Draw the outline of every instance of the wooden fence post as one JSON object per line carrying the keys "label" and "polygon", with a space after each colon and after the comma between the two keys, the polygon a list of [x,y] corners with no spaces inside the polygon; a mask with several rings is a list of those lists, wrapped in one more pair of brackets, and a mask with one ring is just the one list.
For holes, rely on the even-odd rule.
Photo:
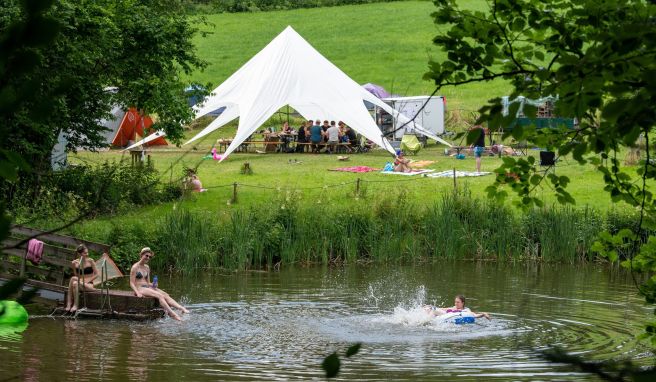
{"label": "wooden fence post", "polygon": [[236,203],[237,201],[237,188],[238,184],[239,183],[235,182],[233,184],[233,195],[231,203]]}
{"label": "wooden fence post", "polygon": [[456,174],[456,170],[457,169],[453,168],[453,178],[454,192],[455,192],[457,188]]}
{"label": "wooden fence post", "polygon": [[360,184],[361,180],[358,176],[356,183],[356,197],[360,195]]}

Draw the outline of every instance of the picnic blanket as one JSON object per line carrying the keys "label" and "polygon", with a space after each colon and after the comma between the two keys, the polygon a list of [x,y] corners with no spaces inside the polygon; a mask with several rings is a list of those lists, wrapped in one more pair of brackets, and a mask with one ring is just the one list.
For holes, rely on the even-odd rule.
{"label": "picnic blanket", "polygon": [[426,174],[431,172],[435,170],[430,169],[426,169],[424,170],[414,170],[410,172],[405,172],[385,171],[381,171],[381,174],[391,174],[409,176],[417,175],[422,174]]}
{"label": "picnic blanket", "polygon": [[[456,171],[456,177],[474,177],[488,175],[492,172],[480,172],[460,171]],[[453,170],[448,170],[435,173],[424,175],[428,177],[439,178],[443,177],[453,178]]]}
{"label": "picnic blanket", "polygon": [[422,160],[418,161],[414,161],[409,164],[410,167],[413,168],[422,168],[434,163],[435,163],[435,161],[427,160]]}
{"label": "picnic blanket", "polygon": [[349,167],[345,167],[332,169],[329,169],[329,171],[339,171],[346,172],[359,173],[363,173],[375,171],[379,171],[380,169],[368,167],[369,166],[353,166]]}

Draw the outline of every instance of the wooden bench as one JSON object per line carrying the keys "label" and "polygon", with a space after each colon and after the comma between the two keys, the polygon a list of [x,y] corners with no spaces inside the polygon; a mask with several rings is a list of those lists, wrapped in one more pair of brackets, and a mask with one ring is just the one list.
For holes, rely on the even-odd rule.
{"label": "wooden bench", "polygon": [[[68,288],[68,280],[72,273],[72,261],[78,257],[76,251],[78,244],[84,244],[96,258],[103,253],[109,254],[111,249],[109,245],[79,239],[69,236],[45,232],[40,230],[19,225],[13,225],[9,237],[1,243],[4,249],[0,255],[0,278],[7,279],[18,277],[23,277],[27,278],[26,284],[39,289],[39,295],[44,298],[58,301],[60,305],[65,299]],[[80,299],[89,311],[103,312],[103,317],[113,317],[139,319],[161,317],[164,313],[159,307],[158,301],[153,298],[138,298],[130,291],[100,289],[96,291],[84,291]],[[35,238],[44,243],[41,261],[38,265],[33,264],[26,259],[28,239]],[[106,311],[110,306],[112,311]]]}

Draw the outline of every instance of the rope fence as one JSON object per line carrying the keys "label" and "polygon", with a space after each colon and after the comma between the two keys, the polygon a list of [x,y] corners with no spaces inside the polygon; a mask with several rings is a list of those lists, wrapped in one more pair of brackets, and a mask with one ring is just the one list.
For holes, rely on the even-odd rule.
{"label": "rope fence", "polygon": [[[236,182],[226,184],[214,185],[205,187],[205,189],[219,189],[232,188],[232,192],[231,203],[237,203],[239,191],[242,188],[248,189],[248,188],[260,190],[281,191],[285,190],[290,191],[307,191],[338,188],[342,187],[347,188],[352,188],[356,196],[360,194],[363,188],[368,184],[381,184],[416,182],[430,180],[426,177],[420,176],[408,177],[408,179],[378,180],[370,180],[358,178],[354,181],[343,182],[332,184],[327,184],[319,186],[300,187],[294,186],[285,187],[279,186],[269,186]],[[457,184],[454,176],[453,187],[456,188]]]}

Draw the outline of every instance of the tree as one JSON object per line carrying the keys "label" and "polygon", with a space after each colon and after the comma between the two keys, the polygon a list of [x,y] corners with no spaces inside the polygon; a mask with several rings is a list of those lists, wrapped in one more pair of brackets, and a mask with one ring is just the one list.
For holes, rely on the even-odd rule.
{"label": "tree", "polygon": [[[9,147],[21,154],[38,169],[45,169],[49,163],[49,154],[60,132],[67,133],[70,151],[79,147],[94,149],[105,146],[100,120],[108,115],[113,105],[118,104],[124,107],[136,107],[143,113],[156,113],[159,121],[156,127],[165,130],[169,138],[178,143],[182,136],[182,126],[194,117],[184,95],[185,84],[179,75],[204,67],[204,63],[196,56],[192,39],[197,30],[192,24],[193,20],[185,16],[180,0],[63,0],[55,3],[43,14],[57,22],[58,34],[48,49],[31,48],[26,50],[37,64],[25,71],[17,67],[6,68],[9,75],[3,78],[4,85],[15,92],[29,84],[31,97],[9,113],[2,116],[2,147]],[[27,19],[29,15],[16,1],[6,0],[0,3],[0,32],[9,34],[11,26]],[[35,111],[47,118],[35,117]]]}
{"label": "tree", "polygon": [[[622,231],[616,235],[604,234],[596,247],[612,260],[617,260],[618,247],[629,247],[624,265],[635,270],[656,271],[656,239],[650,233],[656,232],[656,202],[650,187],[656,177],[656,166],[651,157],[652,133],[656,123],[656,1],[624,0],[597,1],[591,0],[492,0],[487,2],[488,10],[466,10],[459,7],[456,0],[436,0],[437,11],[433,15],[436,25],[446,29],[434,38],[434,43],[446,51],[448,59],[442,62],[431,61],[426,78],[434,80],[438,88],[501,79],[509,81],[513,87],[511,98],[521,95],[531,98],[558,96],[557,109],[560,115],[576,118],[579,123],[576,129],[543,130],[515,128],[508,135],[542,146],[555,147],[559,156],[571,154],[580,164],[592,163],[605,181],[605,188],[615,202],[624,202],[641,212],[634,231]],[[487,189],[489,196],[503,200],[509,188],[519,196],[524,207],[541,206],[541,201],[532,195],[532,191],[545,181],[551,183],[561,203],[575,203],[566,188],[570,179],[553,174],[545,175],[537,172],[533,157],[524,159],[506,158],[498,169],[495,183]],[[482,122],[486,122],[493,128],[508,126],[514,115],[512,108],[509,117],[503,117],[499,98],[480,109]],[[636,168],[623,166],[617,155],[621,150],[635,147],[640,136],[644,139],[646,156]],[[656,298],[656,276],[640,288],[647,301],[654,304]],[[646,335],[656,347],[656,322],[647,326]],[[469,133],[468,143],[477,138]]]}

